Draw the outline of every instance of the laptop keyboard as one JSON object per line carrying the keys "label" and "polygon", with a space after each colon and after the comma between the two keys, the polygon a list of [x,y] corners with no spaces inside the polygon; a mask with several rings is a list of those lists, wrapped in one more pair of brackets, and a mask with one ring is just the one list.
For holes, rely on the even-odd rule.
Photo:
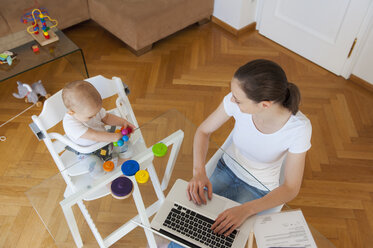
{"label": "laptop keyboard", "polygon": [[174,205],[163,224],[165,226],[185,236],[195,240],[207,246],[215,248],[227,248],[231,247],[235,237],[236,237],[237,231],[238,230],[234,230],[229,236],[219,235],[212,232],[211,227],[214,221],[191,210],[177,204]]}

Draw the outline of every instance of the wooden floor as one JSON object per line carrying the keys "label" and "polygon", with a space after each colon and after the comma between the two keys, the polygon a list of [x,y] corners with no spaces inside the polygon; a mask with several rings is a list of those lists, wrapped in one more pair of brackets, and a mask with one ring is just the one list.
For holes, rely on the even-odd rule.
{"label": "wooden floor", "polygon": [[[239,66],[253,59],[261,58],[270,59],[280,64],[287,73],[289,81],[296,83],[300,88],[302,95],[301,111],[309,117],[313,126],[312,147],[307,156],[304,178],[300,194],[289,205],[295,208],[301,208],[308,222],[338,247],[373,247],[373,94],[345,79],[338,77],[254,32],[245,34],[237,38],[212,23],[201,26],[192,26],[156,43],[151,52],[139,57],[134,56],[119,40],[93,22],[87,21],[64,31],[84,51],[90,75],[119,76],[130,86],[131,92],[129,97],[139,122],[143,123],[171,108],[176,108],[198,126],[218,105],[222,99],[229,91],[229,83],[234,72]],[[45,179],[56,174],[57,170],[43,142],[38,142],[28,127],[31,115],[40,113],[40,108],[34,107],[16,119],[0,128],[0,135],[5,135],[8,139],[0,144],[0,247],[55,247],[54,243],[25,194],[30,188],[39,184]],[[79,63],[79,56],[74,54],[70,60],[61,59],[6,81],[0,83],[0,122],[2,123],[31,105],[11,96],[16,90],[16,80],[31,83],[42,78],[45,86],[50,93],[58,91],[67,82],[83,78],[77,68],[69,63]],[[140,229],[118,243],[113,247],[145,247],[143,232]],[[220,144],[224,141],[227,131],[223,130],[212,137]],[[68,236],[67,232],[61,231],[60,235]],[[226,125],[232,127],[233,121]],[[88,227],[85,232],[90,233]]]}

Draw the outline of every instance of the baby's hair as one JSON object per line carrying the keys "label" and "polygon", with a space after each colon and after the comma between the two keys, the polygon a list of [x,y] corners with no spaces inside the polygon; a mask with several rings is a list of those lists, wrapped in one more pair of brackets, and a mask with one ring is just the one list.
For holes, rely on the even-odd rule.
{"label": "baby's hair", "polygon": [[76,112],[82,109],[88,105],[93,106],[91,105],[97,106],[102,105],[102,99],[99,93],[93,85],[88,82],[84,81],[75,81],[67,84],[62,91],[62,97],[64,104],[67,109],[72,110]]}
{"label": "baby's hair", "polygon": [[235,72],[234,77],[240,81],[241,87],[249,99],[258,103],[262,101],[273,101],[281,104],[295,115],[298,111],[301,97],[299,89],[295,84],[288,82],[284,71],[279,65],[271,61],[262,59],[258,59],[250,62],[242,66]]}

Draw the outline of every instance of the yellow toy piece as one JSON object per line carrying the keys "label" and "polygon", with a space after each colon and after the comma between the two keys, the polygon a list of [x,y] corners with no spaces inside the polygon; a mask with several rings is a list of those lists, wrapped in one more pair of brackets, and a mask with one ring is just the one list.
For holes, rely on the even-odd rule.
{"label": "yellow toy piece", "polygon": [[107,152],[105,152],[107,151],[103,149],[100,151],[100,155],[105,156]]}
{"label": "yellow toy piece", "polygon": [[139,170],[137,173],[136,171],[135,178],[137,182],[142,184],[146,183],[149,179],[149,173],[145,170]]}

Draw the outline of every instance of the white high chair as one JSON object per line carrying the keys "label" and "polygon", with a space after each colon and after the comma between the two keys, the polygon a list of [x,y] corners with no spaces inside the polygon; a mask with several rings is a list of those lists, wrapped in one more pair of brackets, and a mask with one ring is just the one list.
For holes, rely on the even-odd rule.
{"label": "white high chair", "polygon": [[[89,153],[106,146],[110,142],[102,142],[86,147],[80,146],[74,143],[65,135],[54,132],[47,131],[60,122],[61,122],[66,112],[66,109],[63,103],[62,96],[62,89],[45,101],[42,111],[39,116],[33,115],[32,119],[39,132],[39,136],[41,136],[53,158],[67,185],[64,196],[67,197],[79,189],[92,182],[92,178],[88,173],[88,166],[79,166],[79,161],[75,153],[64,149],[68,146],[81,153]],[[128,87],[118,77],[114,77],[110,80],[100,75],[84,80],[91,83],[98,91],[103,99],[110,97],[117,93],[116,108],[107,111],[126,119],[137,127],[138,124],[125,91],[129,92]],[[110,193],[109,187],[104,187],[94,194],[87,197],[83,200],[94,200]],[[136,137],[131,137],[131,140],[136,140]],[[85,163],[83,159],[80,163]]]}
{"label": "white high chair", "polygon": [[[222,156],[224,152],[222,151],[226,151],[233,141],[232,135],[232,131],[226,140],[225,140],[223,145],[216,152],[205,165],[206,173],[207,177],[209,178],[212,174],[219,160]],[[264,211],[259,214],[266,214],[271,213],[280,212],[284,204],[278,206]],[[283,179],[283,174],[285,166],[284,166],[286,159],[285,159],[283,163],[281,168],[280,179],[280,186],[283,182],[284,178]]]}
{"label": "white high chair", "polygon": [[[88,167],[84,166],[79,166],[79,162],[75,153],[65,149],[68,146],[81,153],[90,153],[110,143],[108,142],[102,142],[86,147],[79,146],[72,142],[67,136],[54,132],[47,132],[57,124],[62,121],[66,111],[62,98],[62,89],[45,101],[43,109],[39,116],[33,115],[32,117],[33,123],[29,125],[39,139],[44,141],[56,164],[67,186],[64,194],[65,202],[69,197],[75,200],[77,192],[82,192],[91,188],[91,193],[84,194],[84,197],[71,203],[71,199],[65,204],[60,203],[63,210],[71,232],[77,247],[82,247],[83,245],[79,232],[71,207],[72,204],[77,204],[100,247],[108,247],[132,230],[138,226],[130,221],[105,238],[102,237],[83,202],[97,199],[110,194],[110,187],[103,187],[120,175],[113,174],[103,175],[102,178],[94,179],[88,174]],[[117,77],[108,79],[100,75],[84,80],[91,83],[98,91],[103,99],[116,95],[119,97],[116,100],[116,108],[106,111],[126,119],[137,127],[139,127],[126,93],[130,93],[128,87]],[[136,181],[134,183],[134,190],[133,195],[139,215],[133,220],[140,221],[150,227],[148,217],[154,214],[164,199],[163,191],[168,185],[169,177],[164,177],[161,186],[152,163],[152,156],[148,155],[137,159],[139,163],[144,165],[149,173],[154,189],[158,198],[157,202],[147,209],[145,209]],[[183,137],[183,132],[179,131],[164,140],[164,143],[169,146],[173,145],[170,157],[170,161],[167,164],[167,173],[171,174]],[[137,154],[150,154],[151,148],[147,148],[141,132],[138,130],[131,135],[130,145],[135,158]],[[151,247],[156,247],[155,240],[152,232],[145,230],[146,236]],[[102,185],[99,187],[90,188],[90,185]],[[109,181],[108,176],[113,177]]]}

